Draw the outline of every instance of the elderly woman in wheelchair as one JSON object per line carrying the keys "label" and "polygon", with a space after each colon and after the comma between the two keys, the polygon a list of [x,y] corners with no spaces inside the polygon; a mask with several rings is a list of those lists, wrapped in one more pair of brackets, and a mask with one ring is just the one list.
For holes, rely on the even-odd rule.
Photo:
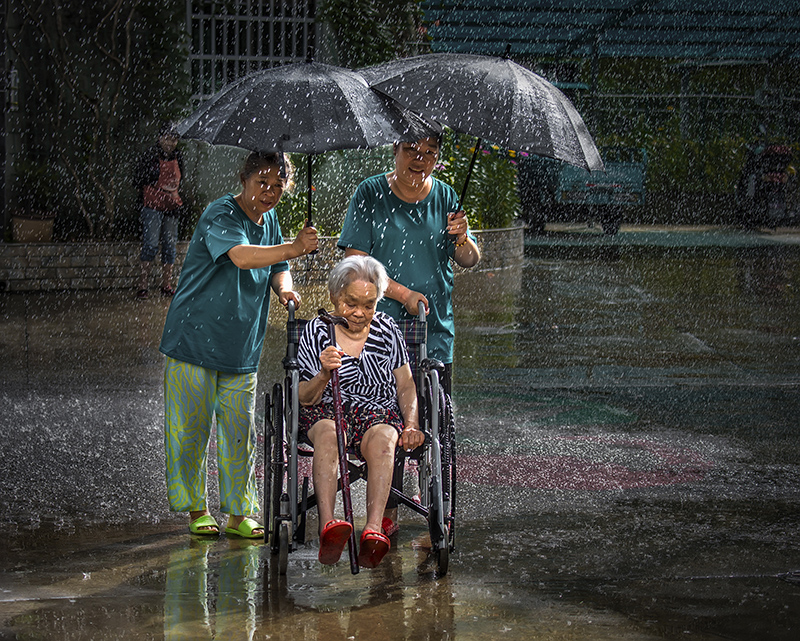
{"label": "elderly woman in wheelchair", "polygon": [[299,399],[301,406],[299,420],[300,439],[311,443],[314,448],[312,472],[320,525],[319,561],[324,564],[336,564],[351,535],[352,527],[347,521],[334,518],[339,460],[335,422],[335,410],[331,381],[334,370],[338,372],[344,420],[347,426],[347,441],[357,457],[367,464],[366,523],[360,538],[358,564],[362,567],[376,567],[390,547],[389,539],[381,530],[381,523],[393,477],[395,450],[398,446],[408,451],[421,446],[426,440],[418,428],[417,394],[402,333],[392,318],[375,310],[386,289],[389,281],[383,266],[373,258],[359,255],[346,258],[334,267],[329,277],[329,291],[335,314],[347,321],[335,326],[336,345],[331,345],[323,319],[317,318],[308,323],[300,340],[297,356],[300,368]]}

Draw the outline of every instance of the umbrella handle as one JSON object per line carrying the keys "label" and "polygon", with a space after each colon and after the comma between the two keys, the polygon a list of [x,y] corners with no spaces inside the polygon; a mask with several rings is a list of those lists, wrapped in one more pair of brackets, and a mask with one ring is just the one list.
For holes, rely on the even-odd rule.
{"label": "umbrella handle", "polygon": [[[307,205],[307,212],[306,227],[313,227],[312,208],[312,195],[313,191],[312,184],[312,154],[308,154],[307,163],[307,184],[308,188]],[[316,249],[308,253],[313,256],[319,252]]]}
{"label": "umbrella handle", "polygon": [[307,198],[307,217],[306,226],[313,226],[312,211],[312,154],[308,154],[307,163],[307,185],[308,189]]}
{"label": "umbrella handle", "polygon": [[471,176],[482,142],[482,140],[478,137],[475,147],[473,155],[471,159],[464,185],[462,191],[460,199],[460,203],[462,210],[464,207],[467,190]]}

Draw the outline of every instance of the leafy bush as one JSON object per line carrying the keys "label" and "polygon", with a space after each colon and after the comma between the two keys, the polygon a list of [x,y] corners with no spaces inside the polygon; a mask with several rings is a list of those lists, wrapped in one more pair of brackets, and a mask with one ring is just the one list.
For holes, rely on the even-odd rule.
{"label": "leafy bush", "polygon": [[13,115],[21,132],[21,152],[12,161],[12,175],[24,174],[28,163],[50,166],[54,173],[49,180],[58,187],[59,216],[79,220],[80,232],[91,237],[110,237],[114,231],[118,212],[131,209],[136,197],[129,183],[135,154],[154,138],[160,120],[176,116],[187,105],[189,84],[185,64],[188,52],[183,18],[186,4],[177,0],[85,0],[77,4],[45,0],[37,3],[11,3],[8,36],[9,57],[18,70],[21,109]]}
{"label": "leafy bush", "polygon": [[[462,205],[468,214],[471,227],[475,229],[487,229],[508,227],[519,214],[520,209],[516,177],[516,153],[496,146],[487,146],[481,149],[476,160],[467,190],[466,199]],[[476,143],[476,138],[447,130],[440,156],[440,166],[435,175],[443,181],[451,185],[461,196]]]}

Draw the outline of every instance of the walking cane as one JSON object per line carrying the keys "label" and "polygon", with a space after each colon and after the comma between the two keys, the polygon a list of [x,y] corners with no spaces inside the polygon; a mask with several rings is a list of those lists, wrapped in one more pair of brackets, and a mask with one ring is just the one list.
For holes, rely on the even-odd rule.
{"label": "walking cane", "polygon": [[[355,531],[353,520],[353,512],[349,481],[349,476],[345,437],[346,431],[342,409],[341,393],[338,370],[332,370],[331,375],[331,381],[339,459],[339,468],[342,491],[342,496],[345,520],[352,526],[348,545],[351,573],[356,574],[360,571],[357,559]],[[323,309],[318,311],[320,319],[328,326],[329,337],[332,346],[336,347],[335,326],[340,325],[348,328],[348,322],[345,318],[331,315]]]}

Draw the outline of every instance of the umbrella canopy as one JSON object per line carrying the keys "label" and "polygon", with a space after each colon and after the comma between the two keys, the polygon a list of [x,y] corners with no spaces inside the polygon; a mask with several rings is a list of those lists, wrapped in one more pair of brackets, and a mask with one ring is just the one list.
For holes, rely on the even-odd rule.
{"label": "umbrella canopy", "polygon": [[[360,70],[373,88],[419,114],[448,126],[458,132],[470,134],[479,138],[467,178],[468,182],[481,140],[485,139],[509,149],[528,152],[560,160],[588,170],[603,170],[603,164],[597,148],[582,119],[568,98],[550,82],[507,58],[451,53],[434,53],[394,61]],[[466,191],[466,183],[462,195],[462,204]]]}
{"label": "umbrella canopy", "polygon": [[510,149],[529,152],[557,159],[590,170],[603,169],[603,164],[594,142],[579,114],[566,96],[547,80],[506,58],[465,54],[435,53],[397,60],[360,71],[373,88],[394,99],[405,107],[448,126],[456,131],[473,135]]}
{"label": "umbrella canopy", "polygon": [[279,151],[309,154],[309,222],[311,217],[311,154],[344,149],[371,148],[402,140],[414,140],[430,135],[430,129],[422,119],[402,109],[392,100],[374,93],[359,73],[339,67],[308,61],[268,69],[250,74],[227,86],[201,106],[177,127],[182,137],[257,151]]}
{"label": "umbrella canopy", "polygon": [[411,140],[424,126],[424,122],[401,110],[393,101],[377,96],[359,73],[339,67],[313,62],[301,62],[252,73],[225,87],[178,126],[182,137],[244,148],[253,151],[277,151],[313,154],[342,149],[371,148],[401,140]]}

